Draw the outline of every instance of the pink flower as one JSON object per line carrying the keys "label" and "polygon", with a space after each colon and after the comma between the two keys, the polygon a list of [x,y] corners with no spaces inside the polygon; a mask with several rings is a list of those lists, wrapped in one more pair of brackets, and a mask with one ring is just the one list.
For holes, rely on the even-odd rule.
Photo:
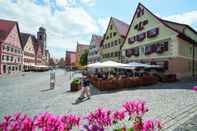
{"label": "pink flower", "polygon": [[153,131],[154,129],[154,124],[153,120],[148,120],[144,122],[143,127],[143,131],[150,131],[148,130]]}
{"label": "pink flower", "polygon": [[197,86],[193,86],[192,90],[197,91]]}
{"label": "pink flower", "polygon": [[113,112],[112,116],[114,121],[122,121],[125,117],[125,111],[124,110],[121,110]]}
{"label": "pink flower", "polygon": [[145,102],[143,101],[138,100],[134,101],[129,101],[124,104],[123,105],[124,110],[125,109],[129,116],[130,117],[135,116],[133,115],[143,116],[148,110],[149,109],[145,106]]}

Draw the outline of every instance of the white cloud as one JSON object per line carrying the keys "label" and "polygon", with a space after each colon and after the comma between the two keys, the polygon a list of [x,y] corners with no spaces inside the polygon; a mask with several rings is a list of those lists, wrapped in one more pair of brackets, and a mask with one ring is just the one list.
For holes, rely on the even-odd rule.
{"label": "white cloud", "polygon": [[94,6],[96,4],[96,0],[79,0],[82,1],[80,2],[89,6]]}
{"label": "white cloud", "polygon": [[102,30],[102,33],[105,33],[106,30],[110,19],[110,17],[105,17],[107,18],[102,18],[98,19],[98,22]]}
{"label": "white cloud", "polygon": [[182,23],[186,24],[191,25],[195,23],[197,23],[197,10],[193,10],[195,11],[186,12],[181,14],[178,14],[170,16],[164,17],[164,19],[169,20],[180,23]]}
{"label": "white cloud", "polygon": [[[87,35],[91,35],[92,33],[96,33],[100,30],[99,29],[96,19],[95,21],[92,16],[91,16],[81,7],[68,7],[61,11],[58,11],[52,12],[51,8],[52,4],[49,0],[45,0],[46,3],[43,5],[37,5],[32,1],[34,0],[17,0],[17,3],[13,3],[7,0],[4,1],[0,3],[0,18],[3,19],[7,19],[14,20],[18,21],[20,29],[22,32],[26,32],[36,34],[37,29],[38,31],[39,26],[42,26],[46,28],[47,32],[47,43],[49,48],[62,48],[66,50],[66,49],[75,50],[77,40],[78,41],[83,41]],[[52,53],[58,54],[58,58],[60,56],[60,52],[57,51]],[[59,3],[66,4],[68,4],[67,3],[63,1],[59,1]],[[69,2],[72,0],[64,0]],[[62,52],[62,55],[64,55],[64,52]]]}

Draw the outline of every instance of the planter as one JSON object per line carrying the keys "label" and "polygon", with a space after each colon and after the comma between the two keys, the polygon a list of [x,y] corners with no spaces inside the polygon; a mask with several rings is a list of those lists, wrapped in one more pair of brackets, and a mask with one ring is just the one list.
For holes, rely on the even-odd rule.
{"label": "planter", "polygon": [[70,91],[74,92],[72,91],[77,91],[81,89],[81,88],[80,84],[71,84],[71,85]]}

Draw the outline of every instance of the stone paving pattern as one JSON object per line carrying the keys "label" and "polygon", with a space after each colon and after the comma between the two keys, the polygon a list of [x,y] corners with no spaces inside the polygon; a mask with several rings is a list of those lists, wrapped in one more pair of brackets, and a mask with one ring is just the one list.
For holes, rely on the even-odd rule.
{"label": "stone paving pattern", "polygon": [[[165,130],[173,130],[179,126],[183,123],[188,122],[188,115],[192,113],[191,118],[197,114],[197,92],[191,90],[192,86],[197,84],[197,82],[192,82],[188,80],[176,82],[177,83],[160,83],[156,85],[144,87],[135,88],[127,89],[119,91],[107,92],[103,92],[99,91],[94,88],[91,88],[92,96],[90,100],[81,103],[76,105],[71,104],[77,99],[81,92],[72,93],[68,91],[70,87],[69,88],[70,74],[58,69],[56,72],[56,88],[53,90],[49,90],[49,72],[37,73],[38,72],[18,73],[20,74],[1,76],[0,79],[0,121],[4,114],[11,114],[15,112],[23,112],[33,116],[34,115],[46,111],[56,114],[73,113],[73,114],[84,115],[91,111],[94,111],[97,107],[101,107],[113,109],[119,109],[123,103],[129,100],[141,99],[146,101],[148,106],[150,110],[145,116],[145,118],[160,118],[164,124]],[[192,112],[189,111],[193,108]],[[178,113],[181,112],[181,115]]]}

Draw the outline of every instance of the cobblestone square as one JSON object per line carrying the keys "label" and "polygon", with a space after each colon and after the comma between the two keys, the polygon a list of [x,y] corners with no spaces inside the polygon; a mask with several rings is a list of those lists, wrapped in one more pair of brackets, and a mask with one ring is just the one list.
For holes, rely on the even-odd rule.
{"label": "cobblestone square", "polygon": [[0,78],[0,118],[7,114],[11,114],[15,112],[23,112],[33,116],[39,113],[47,111],[56,114],[71,113],[80,115],[84,115],[91,111],[94,111],[97,107],[101,107],[113,109],[118,109],[125,102],[129,100],[141,99],[146,101],[150,109],[145,118],[158,118],[162,120],[166,129],[164,130],[172,130],[181,123],[184,123],[197,114],[197,94],[195,91],[191,90],[193,85],[197,84],[189,80],[181,81],[174,83],[160,83],[156,85],[131,89],[127,89],[119,91],[109,92],[103,92],[99,91],[92,87],[91,89],[92,95],[91,99],[76,105],[71,104],[80,96],[80,92],[76,92],[72,93],[67,90],[69,90],[70,74],[61,70],[56,70],[56,86],[54,90],[49,90],[49,72],[44,72],[38,73],[34,72],[22,73],[10,75],[2,76]]}

